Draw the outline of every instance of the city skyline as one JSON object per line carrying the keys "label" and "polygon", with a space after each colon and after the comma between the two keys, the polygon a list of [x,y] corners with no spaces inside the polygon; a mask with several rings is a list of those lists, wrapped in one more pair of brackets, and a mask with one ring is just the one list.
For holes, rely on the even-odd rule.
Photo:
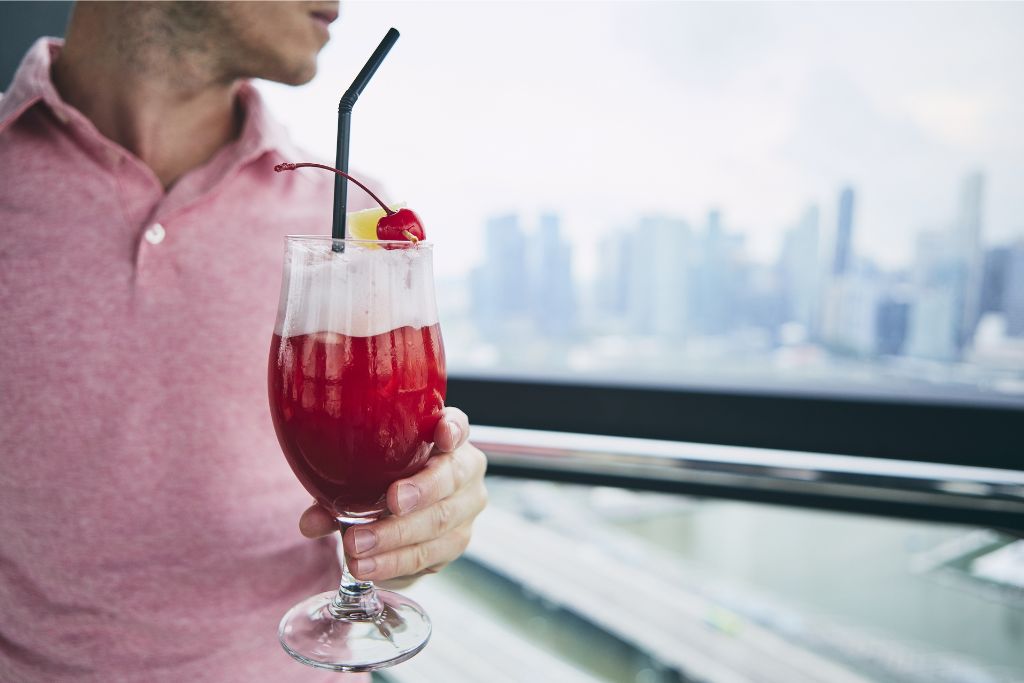
{"label": "city skyline", "polygon": [[[776,239],[771,242],[771,250],[759,253],[744,252],[745,258],[754,264],[771,265],[784,258],[787,245],[802,225],[805,231],[808,225],[824,224],[824,229],[812,241],[835,250],[828,257],[834,259],[833,272],[838,275],[856,267],[873,269],[883,273],[897,272],[910,267],[923,239],[953,231],[958,223],[952,216],[944,223],[912,231],[914,246],[907,259],[896,263],[875,261],[871,252],[855,245],[854,238],[858,233],[853,227],[854,197],[861,196],[854,185],[843,185],[834,192],[836,209],[835,213],[823,212],[819,203],[810,201],[788,225],[773,231]],[[715,223],[720,230],[724,224],[729,228],[729,234],[746,244],[749,233],[728,222],[728,210],[718,206],[712,206],[695,221],[690,216],[654,209],[637,214],[632,223],[598,232],[592,241],[574,242],[574,254],[578,257],[588,247],[596,245],[598,253],[602,251],[602,240],[613,239],[624,232],[632,232],[640,222],[654,220],[677,221],[689,227]],[[537,229],[546,217],[556,217],[563,230],[566,213],[551,207],[537,211],[508,210],[492,213],[480,222],[486,227],[497,217],[513,217],[524,239],[531,240],[539,233]],[[1012,248],[1014,244],[1024,239],[1024,227],[1018,232],[992,238],[978,223],[977,245],[984,249]],[[986,177],[981,170],[968,173],[965,177]],[[480,261],[471,265],[476,268],[487,259],[486,248]],[[844,221],[842,205],[848,203],[847,216]],[[486,244],[487,227],[481,233]],[[844,227],[848,232],[842,239]]]}
{"label": "city skyline", "polygon": [[[527,218],[514,212],[493,217],[485,223],[485,257],[468,278],[470,298],[458,326],[469,325],[494,352],[480,365],[527,371],[579,370],[589,362],[594,371],[652,371],[683,379],[696,368],[702,372],[720,362],[738,363],[758,371],[801,373],[827,380],[830,372],[871,369],[907,379],[935,382],[935,368],[959,369],[954,382],[1008,394],[1024,393],[1024,237],[1006,246],[984,243],[985,176],[978,171],[962,178],[957,209],[944,230],[919,233],[913,258],[898,268],[883,269],[857,252],[854,238],[858,230],[856,188],[845,186],[835,191],[834,225],[822,220],[820,208],[811,204],[783,235],[776,259],[766,263],[747,258],[743,235],[731,231],[721,212],[713,210],[698,224],[667,214],[643,216],[628,230],[604,237],[599,246],[601,277],[591,280],[570,276],[577,243],[564,239],[558,214],[536,216],[537,238],[527,239]],[[602,352],[601,347],[617,339],[624,345],[618,352]],[[889,359],[908,359],[894,366]]]}

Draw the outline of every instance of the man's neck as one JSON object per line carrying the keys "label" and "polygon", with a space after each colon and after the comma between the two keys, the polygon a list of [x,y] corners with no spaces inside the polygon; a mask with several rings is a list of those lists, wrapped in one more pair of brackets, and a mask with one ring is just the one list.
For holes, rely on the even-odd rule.
{"label": "man's neck", "polygon": [[159,44],[134,41],[126,48],[124,43],[111,42],[108,49],[98,49],[97,41],[102,40],[92,26],[78,30],[72,21],[64,48],[54,64],[52,74],[54,84],[64,100],[91,120],[100,133],[133,153],[151,168],[166,190],[187,172],[203,164],[225,145],[237,137],[241,126],[241,117],[236,102],[240,82],[219,77],[213,68],[191,55],[163,51]]}

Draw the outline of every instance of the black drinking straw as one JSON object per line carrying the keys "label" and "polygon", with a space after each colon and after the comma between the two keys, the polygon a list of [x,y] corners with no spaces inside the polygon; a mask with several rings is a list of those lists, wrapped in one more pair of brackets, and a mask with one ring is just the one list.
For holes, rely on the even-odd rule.
{"label": "black drinking straw", "polygon": [[[347,173],[349,169],[350,127],[352,110],[358,98],[399,37],[399,31],[392,27],[387,33],[342,97],[339,104],[336,161],[335,167]],[[332,228],[332,238],[337,239],[344,239],[346,234],[347,182],[342,176],[336,176],[334,184],[334,208]],[[341,250],[336,245],[335,250]]]}

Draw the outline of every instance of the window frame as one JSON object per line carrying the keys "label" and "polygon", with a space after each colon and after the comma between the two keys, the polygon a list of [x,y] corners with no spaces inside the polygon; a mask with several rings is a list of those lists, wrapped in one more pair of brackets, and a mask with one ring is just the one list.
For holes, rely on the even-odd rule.
{"label": "window frame", "polygon": [[449,377],[447,403],[465,409],[473,423],[503,427],[775,449],[1024,471],[1024,408],[905,400],[803,395],[795,393],[765,393],[653,387],[574,382],[480,378],[458,375]]}

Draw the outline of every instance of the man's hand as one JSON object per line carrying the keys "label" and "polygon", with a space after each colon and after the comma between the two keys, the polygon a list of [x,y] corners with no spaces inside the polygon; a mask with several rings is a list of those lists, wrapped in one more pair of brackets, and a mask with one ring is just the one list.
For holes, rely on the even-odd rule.
{"label": "man's hand", "polygon": [[[422,471],[411,477],[393,483],[387,491],[387,507],[393,514],[370,524],[350,527],[344,535],[343,543],[350,570],[358,579],[379,581],[436,572],[458,557],[468,545],[473,521],[486,505],[487,495],[483,481],[486,465],[484,454],[467,442],[469,431],[468,417],[460,410],[447,407],[434,432],[435,451]],[[328,512],[317,504],[304,511],[299,523],[302,534],[310,538],[325,536],[337,531],[337,524]]]}

